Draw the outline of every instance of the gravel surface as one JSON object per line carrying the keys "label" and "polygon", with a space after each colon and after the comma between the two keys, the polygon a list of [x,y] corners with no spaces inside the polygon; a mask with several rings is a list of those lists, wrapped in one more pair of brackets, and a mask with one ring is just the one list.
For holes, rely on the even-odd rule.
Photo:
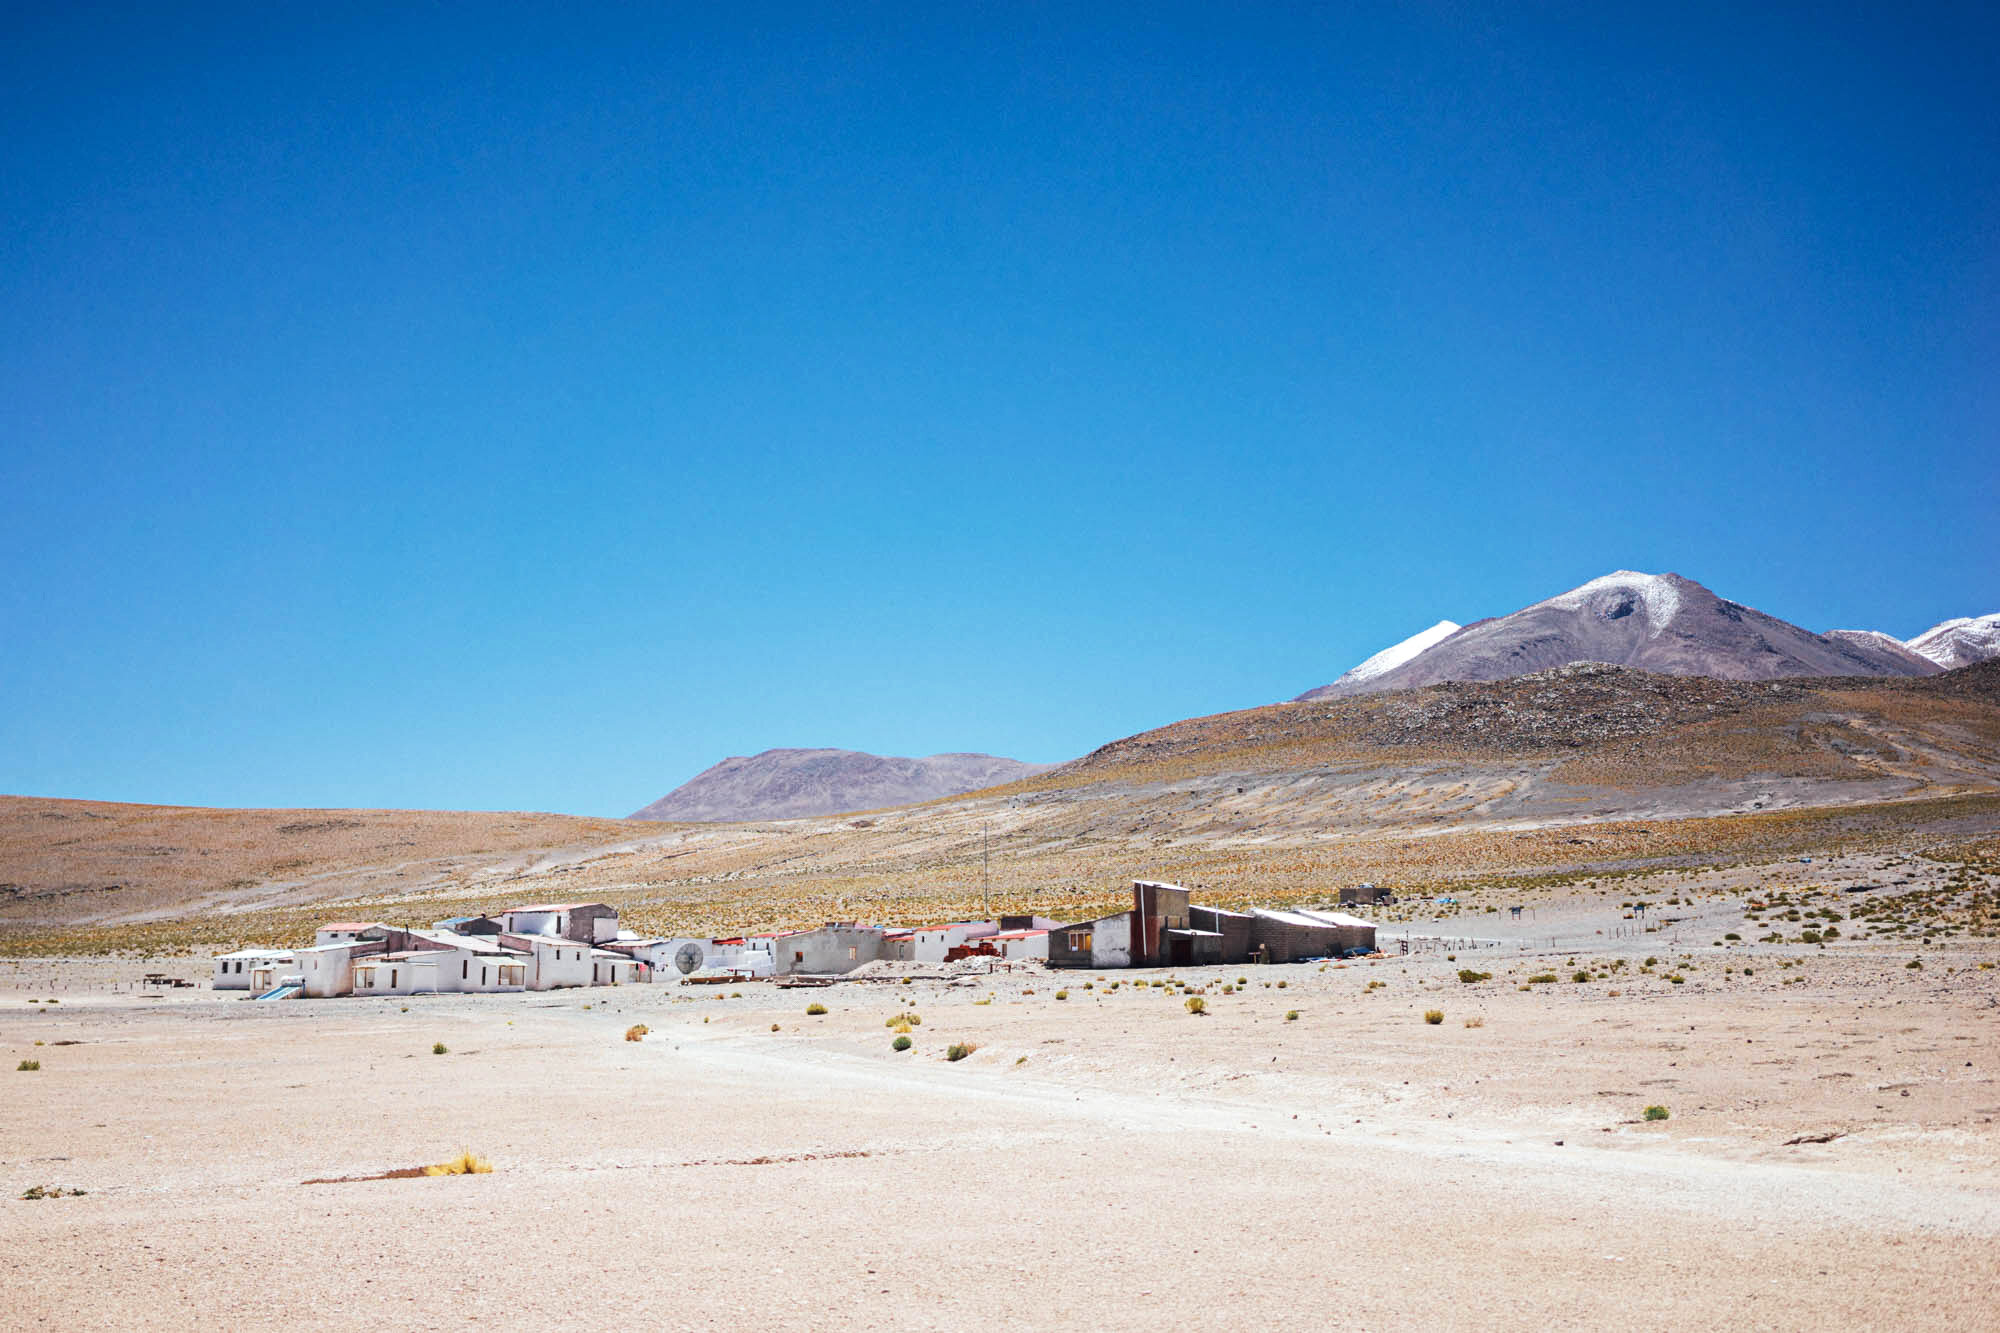
{"label": "gravel surface", "polygon": [[[1,971],[0,1260],[10,1274],[7,1327],[179,1327],[251,1320],[430,1328],[496,1325],[881,1328],[1440,1327],[1992,1327],[1992,1276],[2000,1260],[2000,969],[1969,945],[1911,972],[1898,954],[1761,954],[1747,979],[1722,950],[1697,956],[1679,984],[1636,971],[1654,940],[1599,943],[1594,954],[1485,950],[1492,981],[1462,983],[1442,953],[1351,964],[1124,973],[1021,973],[823,989],[638,987],[542,994],[254,1004],[201,992],[71,991],[57,1006],[33,1003],[64,964]],[[491,1175],[303,1184],[442,1161],[465,1147],[493,1161]],[[909,1053],[894,1053],[886,1021],[905,1008],[921,1014]],[[83,1197],[19,1200],[31,1185],[85,1189]],[[1573,983],[1570,970],[1623,960],[1609,979]],[[1184,989],[1139,981],[1199,986],[1210,1013],[1190,1015]]]}

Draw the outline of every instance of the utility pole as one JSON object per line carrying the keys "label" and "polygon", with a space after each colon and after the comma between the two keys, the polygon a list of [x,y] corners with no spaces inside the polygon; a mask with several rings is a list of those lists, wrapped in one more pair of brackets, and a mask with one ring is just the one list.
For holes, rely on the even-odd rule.
{"label": "utility pole", "polygon": [[990,909],[990,820],[982,822],[982,913],[986,920],[993,920]]}

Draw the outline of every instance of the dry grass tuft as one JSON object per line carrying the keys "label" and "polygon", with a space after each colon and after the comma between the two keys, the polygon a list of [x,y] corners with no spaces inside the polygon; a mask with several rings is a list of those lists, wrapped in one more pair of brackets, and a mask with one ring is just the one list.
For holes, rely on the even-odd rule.
{"label": "dry grass tuft", "polygon": [[459,1155],[442,1163],[424,1167],[424,1175],[430,1177],[481,1174],[492,1173],[493,1167],[489,1160],[474,1155],[469,1149],[462,1149]]}

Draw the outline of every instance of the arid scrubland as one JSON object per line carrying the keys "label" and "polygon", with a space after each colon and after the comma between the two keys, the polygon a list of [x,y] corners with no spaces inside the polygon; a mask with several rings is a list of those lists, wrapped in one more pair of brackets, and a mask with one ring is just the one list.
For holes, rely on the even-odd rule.
{"label": "arid scrubland", "polygon": [[[80,1328],[190,1322],[259,1309],[274,1289],[372,1323],[593,1322],[621,1317],[671,1269],[669,1327],[722,1328],[781,1317],[828,1328],[935,1328],[985,1319],[1044,1327],[1153,1328],[1217,1299],[1237,1322],[1453,1323],[1475,1309],[1482,1328],[1592,1327],[1621,1307],[1673,1325],[1980,1327],[1999,1244],[2000,948],[1990,936],[1877,937],[1875,918],[1933,918],[1949,889],[1918,858],[1854,853],[1827,867],[1777,862],[1542,889],[1531,916],[1407,922],[1415,953],[1341,963],[1109,972],[906,965],[803,994],[768,983],[266,1004],[133,986],[143,962],[0,960],[0,1059],[23,1062],[0,1109],[13,1309]],[[523,1252],[562,1279],[511,1284],[450,1277]],[[1827,905],[1843,914],[1836,941],[1802,942]],[[1831,885],[1866,875],[1886,886],[1857,896]],[[1097,1274],[1085,1296],[1064,1285],[1079,1270]],[[448,1313],[424,1303],[443,1281]]]}
{"label": "arid scrubland", "polygon": [[326,914],[441,917],[529,899],[600,899],[618,906],[627,925],[660,933],[771,930],[831,919],[940,920],[1012,910],[1080,918],[1109,905],[1137,876],[1187,883],[1218,904],[1316,902],[1361,879],[1413,892],[1510,901],[1577,880],[1853,849],[1953,855],[2000,830],[1999,662],[1927,680],[1739,683],[1577,668],[1516,680],[1273,707],[1194,720],[1118,742],[1029,782],[914,807],[846,816],[739,825],[667,825],[535,815],[362,811],[212,811],[14,798],[0,799],[0,950],[16,955],[133,950],[161,953],[301,941]]}
{"label": "arid scrubland", "polygon": [[[16,1309],[76,1327],[207,1321],[264,1309],[271,1292],[363,1322],[630,1322],[633,1293],[670,1292],[646,1322],[707,1329],[791,1319],[827,1328],[935,1328],[979,1322],[1148,1330],[1212,1309],[1236,1321],[1598,1328],[1618,1310],[1670,1325],[1978,1327],[2000,1255],[2000,725],[1979,681],[1734,686],[1590,671],[1206,718],[1116,744],[1032,782],[912,808],[756,825],[665,825],[520,815],[190,811],[9,799],[0,812],[0,1058],[14,1063],[0,1119]],[[1215,904],[1325,903],[1361,879],[1397,888],[1397,902],[1368,908],[1386,956],[1346,962],[1126,972],[886,963],[805,993],[767,983],[248,1003],[208,990],[204,951],[301,942],[328,916],[424,921],[532,900],[606,900],[638,931],[739,932],[850,918],[918,922],[1013,911],[1077,918],[1117,904],[1133,878],[1176,880]],[[522,1254],[587,1282],[497,1283],[460,1277]]]}

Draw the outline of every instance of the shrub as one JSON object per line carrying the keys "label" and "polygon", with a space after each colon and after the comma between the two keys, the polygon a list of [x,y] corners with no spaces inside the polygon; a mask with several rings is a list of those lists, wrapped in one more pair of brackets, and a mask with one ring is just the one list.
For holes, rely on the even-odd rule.
{"label": "shrub", "polygon": [[1068,997],[1068,991],[1065,989],[1056,991],[1053,997],[1059,1001],[1065,1001]]}
{"label": "shrub", "polygon": [[1685,978],[1678,974],[1670,974],[1665,978],[1669,983],[1677,986],[1684,984]]}
{"label": "shrub", "polygon": [[1464,1020],[1464,1027],[1471,1029],[1482,1028],[1484,1024],[1484,1019],[1480,1016],[1471,1016]]}
{"label": "shrub", "polygon": [[1913,959],[1905,965],[1907,969],[1916,970],[1920,970],[1923,966],[1920,960]]}
{"label": "shrub", "polygon": [[1724,939],[1730,941],[1740,941],[1741,937],[1739,933],[1732,932],[1725,934]]}
{"label": "shrub", "polygon": [[628,1028],[625,1033],[625,1040],[629,1042],[640,1042],[649,1032],[649,1028],[642,1023]]}
{"label": "shrub", "polygon": [[907,1035],[897,1035],[892,1042],[892,1049],[899,1052],[909,1050],[913,1044],[912,1039]]}
{"label": "shrub", "polygon": [[817,1002],[813,1002],[808,1005],[805,1011],[807,1015],[814,1016],[825,1015],[828,1011],[825,1005]]}
{"label": "shrub", "polygon": [[1440,1025],[1444,1019],[1444,1014],[1442,1010],[1432,1009],[1426,1011],[1423,1017],[1426,1024],[1433,1025]]}
{"label": "shrub", "polygon": [[1225,984],[1222,988],[1222,993],[1226,995],[1235,993],[1235,988],[1233,984]]}
{"label": "shrub", "polygon": [[437,1055],[443,1055],[448,1053],[448,1048],[442,1041],[433,1043],[432,1054]]}
{"label": "shrub", "polygon": [[1538,973],[1528,977],[1527,980],[1530,985],[1538,984],[1555,983],[1558,978],[1554,973]]}
{"label": "shrub", "polygon": [[1491,979],[1491,973],[1477,971],[1467,968],[1458,970],[1457,976],[1462,983],[1471,984]]}
{"label": "shrub", "polygon": [[1276,986],[1281,989],[1286,988],[1288,984],[1286,980],[1281,979],[1276,982]]}
{"label": "shrub", "polygon": [[1297,1021],[1300,1016],[1300,1011],[1295,1010],[1288,1010],[1285,1015],[1285,1021],[1290,1022]]}
{"label": "shrub", "polygon": [[39,1060],[26,1059],[22,1059],[17,1066],[17,1072],[28,1072],[37,1071],[41,1068]]}
{"label": "shrub", "polygon": [[1239,976],[1236,980],[1236,985],[1240,986],[1247,986],[1247,977]]}
{"label": "shrub", "polygon": [[443,1163],[424,1167],[424,1175],[432,1177],[491,1173],[493,1168],[490,1162],[473,1154],[468,1150],[462,1150],[458,1156]]}
{"label": "shrub", "polygon": [[1670,1112],[1665,1106],[1657,1105],[1646,1106],[1643,1114],[1645,1120],[1649,1122],[1665,1121],[1670,1118]]}
{"label": "shrub", "polygon": [[1206,1003],[1204,999],[1198,996],[1189,996],[1185,1002],[1185,1007],[1189,1013],[1198,1016],[1206,1013]]}
{"label": "shrub", "polygon": [[781,1031],[780,1024],[773,1022],[770,1027],[770,1032],[776,1032]]}
{"label": "shrub", "polygon": [[946,1053],[946,1059],[951,1062],[960,1061],[976,1051],[978,1047],[976,1043],[963,1042],[965,1043],[954,1043],[949,1046]]}
{"label": "shrub", "polygon": [[1590,974],[1586,971],[1579,970],[1573,973],[1572,982],[1576,984],[1580,984],[1587,983],[1591,979]]}

